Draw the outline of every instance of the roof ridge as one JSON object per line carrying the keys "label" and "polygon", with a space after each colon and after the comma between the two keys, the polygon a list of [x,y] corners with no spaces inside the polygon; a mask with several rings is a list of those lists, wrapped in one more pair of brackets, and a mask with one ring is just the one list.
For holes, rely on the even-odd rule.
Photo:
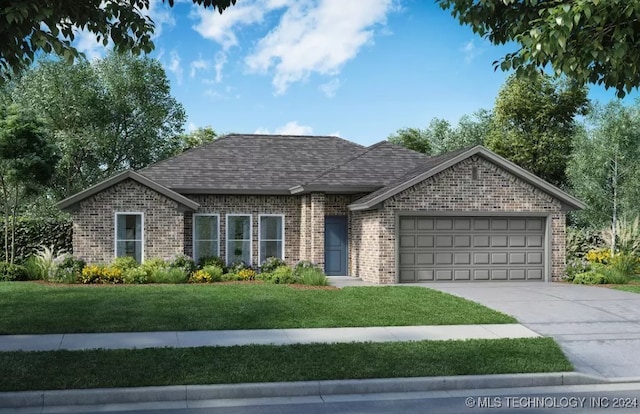
{"label": "roof ridge", "polygon": [[376,148],[382,145],[385,141],[384,140],[377,143],[373,144],[368,147],[364,147],[359,153],[350,157],[346,157],[345,159],[341,160],[335,165],[323,171],[317,175],[311,180],[302,185],[307,185],[312,182],[322,177],[332,171],[347,164],[364,155]]}

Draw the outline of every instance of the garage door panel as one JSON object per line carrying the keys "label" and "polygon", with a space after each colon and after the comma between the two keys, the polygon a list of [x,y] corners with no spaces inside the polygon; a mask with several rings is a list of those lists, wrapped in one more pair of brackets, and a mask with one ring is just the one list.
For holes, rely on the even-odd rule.
{"label": "garage door panel", "polygon": [[544,246],[546,222],[544,218],[530,217],[401,217],[399,229],[399,278],[400,282],[419,281],[489,281],[493,280],[536,281],[543,281],[545,277],[544,272],[545,250]]}

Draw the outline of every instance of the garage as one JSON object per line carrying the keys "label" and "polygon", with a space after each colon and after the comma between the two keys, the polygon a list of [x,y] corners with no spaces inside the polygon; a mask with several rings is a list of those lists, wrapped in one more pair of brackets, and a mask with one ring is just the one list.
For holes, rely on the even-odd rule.
{"label": "garage", "polygon": [[400,282],[421,282],[425,281],[444,282],[492,281],[545,281],[545,239],[546,217],[503,216],[453,217],[399,216],[398,227],[398,273]]}

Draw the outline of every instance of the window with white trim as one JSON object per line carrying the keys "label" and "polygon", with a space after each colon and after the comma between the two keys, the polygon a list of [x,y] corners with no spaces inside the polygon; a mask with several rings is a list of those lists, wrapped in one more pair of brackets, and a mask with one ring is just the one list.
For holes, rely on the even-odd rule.
{"label": "window with white trim", "polygon": [[229,265],[234,263],[243,262],[248,265],[252,265],[251,242],[251,232],[251,215],[237,214],[230,214],[226,216],[226,261]]}
{"label": "window with white trim", "polygon": [[202,257],[218,256],[220,255],[219,248],[219,216],[216,214],[194,214],[193,219],[193,259],[197,264]]}
{"label": "window with white trim", "polygon": [[142,263],[144,242],[143,229],[143,213],[116,213],[115,220],[115,256],[118,257],[130,256],[135,258],[138,263]]}
{"label": "window with white trim", "polygon": [[284,215],[259,215],[259,254],[260,264],[270,257],[274,257],[280,259],[284,259]]}

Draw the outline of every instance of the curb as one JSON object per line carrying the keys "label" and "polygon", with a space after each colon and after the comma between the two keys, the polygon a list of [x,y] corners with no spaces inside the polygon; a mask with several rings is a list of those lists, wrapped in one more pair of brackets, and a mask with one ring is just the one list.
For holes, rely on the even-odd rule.
{"label": "curb", "polygon": [[330,395],[439,391],[477,389],[508,388],[596,384],[623,382],[579,373],[570,372],[564,373],[514,374],[400,378],[382,379],[305,381],[295,382],[226,384],[216,385],[188,385],[153,387],[92,389],[78,390],[60,390],[9,392],[0,393],[0,408],[47,407],[110,404],[123,404],[176,401],[185,402],[204,400],[323,396]]}

